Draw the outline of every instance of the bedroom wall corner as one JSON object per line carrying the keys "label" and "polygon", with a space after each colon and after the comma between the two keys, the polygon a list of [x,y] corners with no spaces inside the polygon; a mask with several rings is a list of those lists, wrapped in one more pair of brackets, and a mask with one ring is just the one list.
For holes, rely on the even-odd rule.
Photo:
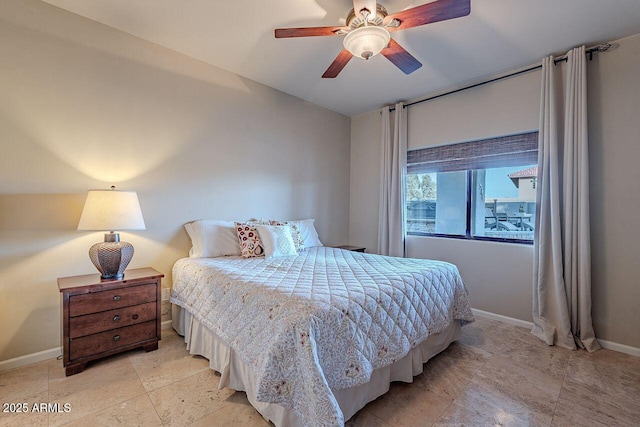
{"label": "bedroom wall corner", "polygon": [[353,118],[351,124],[351,150],[350,189],[349,244],[365,247],[368,253],[376,253],[378,242],[379,197],[380,185],[380,155],[381,133],[381,118],[379,109]]}

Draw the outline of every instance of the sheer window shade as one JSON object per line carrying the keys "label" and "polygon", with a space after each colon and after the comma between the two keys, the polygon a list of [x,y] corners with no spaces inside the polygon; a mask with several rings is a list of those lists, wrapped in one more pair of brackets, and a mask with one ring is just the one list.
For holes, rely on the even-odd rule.
{"label": "sheer window shade", "polygon": [[415,174],[492,168],[496,167],[517,166],[537,164],[538,131],[530,132],[469,142],[459,143],[443,146],[425,148],[408,151],[407,158],[407,173]]}

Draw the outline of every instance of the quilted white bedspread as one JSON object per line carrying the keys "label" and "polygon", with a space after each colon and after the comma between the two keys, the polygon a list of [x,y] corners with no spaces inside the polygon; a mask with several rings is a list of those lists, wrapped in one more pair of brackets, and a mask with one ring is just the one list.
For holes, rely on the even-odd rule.
{"label": "quilted white bedspread", "polygon": [[456,266],[445,262],[387,257],[319,246],[296,256],[266,259],[230,257],[198,259],[181,259],[173,266],[173,284],[171,302],[189,310],[197,319],[226,341],[253,370],[257,381],[257,399],[261,401],[279,404],[294,411],[315,426],[344,424],[342,413],[331,391],[359,385],[368,381],[373,370],[390,364],[400,359],[430,335],[443,331],[455,318],[465,323],[473,321],[465,289]]}

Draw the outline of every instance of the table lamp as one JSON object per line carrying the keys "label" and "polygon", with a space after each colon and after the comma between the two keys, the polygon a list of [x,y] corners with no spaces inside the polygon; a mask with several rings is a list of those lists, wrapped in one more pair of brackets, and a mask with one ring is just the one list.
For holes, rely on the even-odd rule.
{"label": "table lamp", "polygon": [[101,278],[107,280],[120,279],[124,277],[124,271],[133,257],[134,249],[130,243],[120,241],[119,235],[115,230],[145,230],[145,225],[136,191],[118,191],[112,186],[110,190],[89,190],[79,222],[77,230],[98,231],[110,231],[104,235],[104,242],[98,243],[92,246],[89,251],[89,257],[101,274]]}

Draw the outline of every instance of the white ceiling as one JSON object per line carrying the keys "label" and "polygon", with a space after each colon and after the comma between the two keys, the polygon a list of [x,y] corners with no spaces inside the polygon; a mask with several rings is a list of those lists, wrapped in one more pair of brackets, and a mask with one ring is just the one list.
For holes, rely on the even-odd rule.
{"label": "white ceiling", "polygon": [[[471,14],[466,17],[427,25],[393,33],[394,38],[424,65],[408,77],[380,54],[368,61],[353,58],[336,79],[322,79],[321,76],[342,48],[342,37],[314,37],[275,40],[274,28],[342,25],[353,4],[349,0],[43,0],[51,4],[230,71],[348,116],[354,116],[400,100],[413,99],[446,88],[534,63],[551,53],[563,53],[577,45],[591,45],[640,33],[640,0],[471,0]],[[427,3],[429,0],[379,0],[390,13]]]}

